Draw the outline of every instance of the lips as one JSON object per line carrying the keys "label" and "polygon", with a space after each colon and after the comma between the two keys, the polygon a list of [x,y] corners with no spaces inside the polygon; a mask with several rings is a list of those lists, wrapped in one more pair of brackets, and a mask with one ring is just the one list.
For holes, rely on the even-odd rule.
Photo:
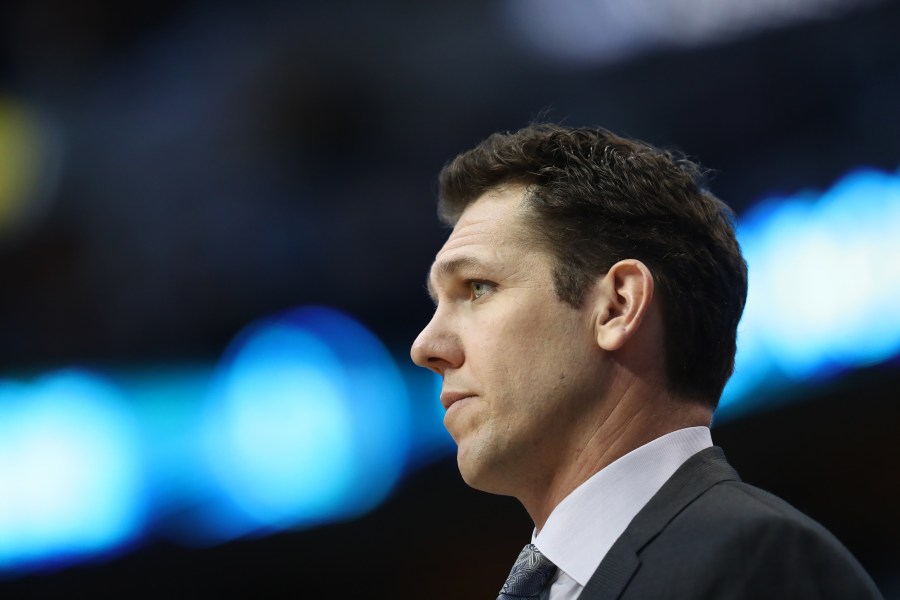
{"label": "lips", "polygon": [[455,403],[461,400],[474,396],[474,394],[470,392],[445,392],[447,391],[441,393],[440,398],[441,403],[447,411]]}

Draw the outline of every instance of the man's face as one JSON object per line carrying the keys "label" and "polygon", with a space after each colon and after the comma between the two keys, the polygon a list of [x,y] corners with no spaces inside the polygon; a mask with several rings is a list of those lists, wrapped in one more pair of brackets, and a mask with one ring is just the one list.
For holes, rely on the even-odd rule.
{"label": "man's face", "polygon": [[591,302],[579,310],[561,301],[554,292],[551,256],[538,248],[521,224],[524,188],[514,187],[488,192],[468,207],[437,256],[429,277],[429,288],[437,304],[435,315],[413,344],[411,354],[414,362],[443,376],[441,401],[446,409],[444,424],[458,445],[458,463],[464,479],[473,487],[497,493],[519,496],[520,491],[547,484],[561,465],[571,461],[578,450],[578,441],[591,425],[583,419],[602,387],[602,353],[595,343]]}

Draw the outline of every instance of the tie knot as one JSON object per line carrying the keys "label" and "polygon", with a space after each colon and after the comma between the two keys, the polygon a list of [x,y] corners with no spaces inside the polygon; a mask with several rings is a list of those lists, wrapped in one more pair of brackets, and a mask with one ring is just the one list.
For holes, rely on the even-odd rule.
{"label": "tie knot", "polygon": [[551,580],[556,571],[557,567],[539,551],[535,545],[529,543],[521,551],[499,595],[497,600],[512,600],[538,598],[543,590]]}

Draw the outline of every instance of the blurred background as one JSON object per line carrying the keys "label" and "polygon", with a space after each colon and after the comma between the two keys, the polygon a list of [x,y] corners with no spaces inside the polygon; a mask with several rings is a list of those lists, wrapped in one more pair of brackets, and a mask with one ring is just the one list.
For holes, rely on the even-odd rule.
{"label": "blurred background", "polygon": [[435,217],[436,175],[445,162],[494,131],[516,129],[542,116],[571,125],[597,125],[685,152],[716,172],[711,189],[736,210],[751,279],[735,377],[728,387],[712,433],[745,480],[777,493],[830,528],[866,566],[888,598],[900,598],[900,407],[900,4],[886,0],[633,0],[571,0],[259,2],[7,0],[0,9],[0,592],[6,597],[209,597],[225,594],[493,598],[532,525],[517,501],[471,491],[460,480],[437,398],[438,381],[409,363],[408,346],[432,313],[422,282],[447,233]]}

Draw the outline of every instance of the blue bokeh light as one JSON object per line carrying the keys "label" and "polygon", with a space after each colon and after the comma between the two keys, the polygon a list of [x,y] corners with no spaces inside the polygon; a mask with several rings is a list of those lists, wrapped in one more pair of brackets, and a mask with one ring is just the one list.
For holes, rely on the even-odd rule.
{"label": "blue bokeh light", "polygon": [[192,533],[197,541],[215,541],[257,531],[314,524],[355,516],[380,503],[396,482],[404,467],[410,439],[409,401],[404,382],[390,355],[373,334],[346,315],[331,309],[316,307],[292,311],[251,325],[240,335],[226,354],[212,396],[207,433],[210,463],[225,492],[222,502],[207,513],[211,521]]}
{"label": "blue bokeh light", "polygon": [[741,219],[738,235],[749,266],[750,283],[746,309],[740,326],[736,369],[722,399],[722,413],[726,416],[749,410],[760,403],[759,397],[775,386],[829,378],[845,370],[879,364],[900,352],[900,239],[900,174],[888,174],[871,170],[859,170],[848,174],[822,195],[805,192],[789,198],[775,198],[760,204]]}
{"label": "blue bokeh light", "polygon": [[45,562],[109,551],[129,541],[141,528],[141,465],[134,424],[123,408],[124,402],[116,389],[99,378],[82,371],[65,371],[47,375],[31,384],[8,381],[0,382],[0,490],[0,568],[28,568]]}

